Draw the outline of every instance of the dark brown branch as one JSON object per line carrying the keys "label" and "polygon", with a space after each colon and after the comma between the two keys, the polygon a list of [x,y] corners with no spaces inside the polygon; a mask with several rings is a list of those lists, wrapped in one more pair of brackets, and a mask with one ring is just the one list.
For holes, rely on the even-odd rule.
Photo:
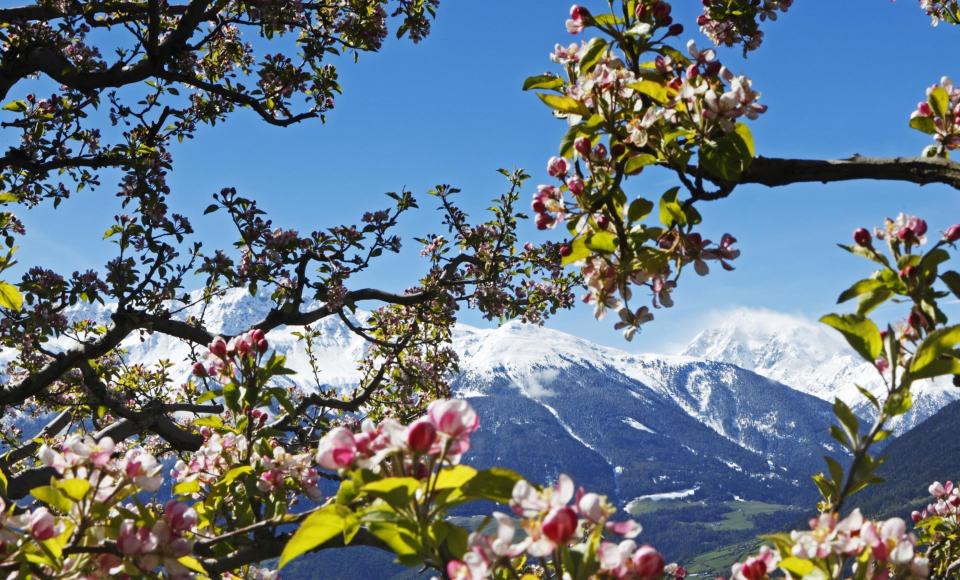
{"label": "dark brown branch", "polygon": [[[873,180],[896,181],[925,185],[940,183],[960,190],[960,164],[941,158],[910,157],[878,158],[856,155],[847,159],[827,160],[792,159],[757,157],[737,183],[744,184],[759,184],[772,187],[811,182],[827,183],[854,180]],[[687,172],[696,176],[697,167],[688,167]],[[711,181],[723,185],[724,181],[711,178]]]}
{"label": "dark brown branch", "polygon": [[62,412],[54,418],[51,422],[44,426],[38,434],[34,436],[30,442],[17,448],[12,450],[0,458],[0,468],[7,468],[32,455],[40,446],[37,440],[56,435],[69,425],[73,417],[72,411],[68,410]]}

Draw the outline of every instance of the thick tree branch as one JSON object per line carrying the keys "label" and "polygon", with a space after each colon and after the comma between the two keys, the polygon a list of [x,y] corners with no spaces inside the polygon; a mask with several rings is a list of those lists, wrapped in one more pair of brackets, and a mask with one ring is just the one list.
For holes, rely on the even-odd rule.
{"label": "thick tree branch", "polygon": [[[940,183],[960,190],[960,164],[941,158],[909,157],[879,158],[856,155],[847,159],[827,160],[792,159],[757,157],[737,183],[744,184],[758,184],[774,187],[810,182],[828,183],[855,180],[875,180],[898,181],[923,185]],[[696,176],[697,167],[688,167],[687,172]],[[725,184],[722,180],[710,178],[714,183]]]}

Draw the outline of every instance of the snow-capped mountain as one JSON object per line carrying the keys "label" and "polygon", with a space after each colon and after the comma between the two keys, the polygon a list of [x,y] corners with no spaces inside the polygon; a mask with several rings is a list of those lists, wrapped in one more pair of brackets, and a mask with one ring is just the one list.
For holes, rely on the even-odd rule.
{"label": "snow-capped mountain", "polygon": [[[835,451],[825,429],[832,417],[828,403],[734,365],[682,356],[640,355],[601,346],[558,331],[511,322],[493,330],[459,325],[452,342],[461,359],[461,374],[452,381],[458,396],[469,398],[481,414],[483,426],[477,437],[472,460],[481,465],[507,465],[544,481],[566,471],[580,483],[603,491],[625,503],[639,497],[750,498],[785,502],[813,489],[808,484],[808,474],[820,467],[822,453]],[[364,342],[337,320],[329,317],[314,326],[320,333],[312,345],[320,368],[314,376],[303,343],[289,329],[279,328],[268,335],[272,346],[287,357],[287,365],[299,373],[289,378],[308,390],[324,385],[349,387],[359,378],[355,363],[364,355]],[[211,304],[202,313],[209,330],[226,334],[239,333],[266,315],[271,302],[236,289]],[[177,378],[188,376],[191,351],[186,343],[157,333],[132,336],[123,344],[132,362],[171,361]],[[78,310],[73,316],[107,319],[111,307]],[[176,316],[201,316],[198,306]]]}
{"label": "snow-capped mountain", "polygon": [[[782,383],[801,391],[831,402],[838,397],[864,416],[872,415],[869,404],[856,388],[857,384],[879,395],[885,392],[885,386],[873,367],[860,359],[845,342],[841,335],[825,325],[801,317],[760,309],[738,308],[721,317],[707,329],[699,333],[682,351],[683,355],[733,364]],[[949,380],[925,381],[914,386],[914,407],[908,414],[898,419],[894,431],[901,434],[923,421],[951,402],[960,398],[960,389],[954,388]]]}

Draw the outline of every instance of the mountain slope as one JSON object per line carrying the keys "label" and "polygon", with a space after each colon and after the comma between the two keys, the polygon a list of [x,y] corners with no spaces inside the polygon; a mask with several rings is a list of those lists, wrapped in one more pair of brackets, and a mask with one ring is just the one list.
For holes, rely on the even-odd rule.
{"label": "mountain slope", "polygon": [[947,406],[909,432],[891,442],[882,452],[888,459],[879,471],[880,476],[887,480],[883,484],[871,487],[864,491],[860,497],[855,496],[854,504],[861,507],[864,512],[884,516],[898,515],[905,518],[912,511],[928,504],[930,500],[926,489],[934,481],[957,481],[960,477],[960,440],[957,436],[957,429],[960,424],[960,401]]}
{"label": "mountain slope", "polygon": [[[830,402],[838,396],[864,417],[871,417],[874,411],[855,387],[861,385],[879,396],[885,392],[884,384],[872,366],[856,356],[838,333],[821,324],[800,317],[760,309],[738,308],[726,314],[715,324],[700,333],[683,349],[682,354],[708,360],[727,362],[749,370]],[[914,410],[894,422],[893,430],[898,435],[906,432],[948,404],[960,398],[960,390],[954,389],[948,380],[918,382],[914,387]]]}

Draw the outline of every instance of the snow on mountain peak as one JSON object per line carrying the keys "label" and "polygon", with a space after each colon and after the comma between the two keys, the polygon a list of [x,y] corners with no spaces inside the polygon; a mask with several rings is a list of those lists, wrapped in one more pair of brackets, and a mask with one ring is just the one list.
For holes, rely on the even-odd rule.
{"label": "snow on mountain peak", "polygon": [[[840,334],[827,326],[804,317],[767,310],[741,307],[713,316],[713,323],[694,338],[682,352],[686,355],[735,365],[828,401],[838,397],[867,414],[871,413],[863,396],[857,391],[857,384],[881,396],[885,391],[885,386],[873,366],[859,358],[846,343]],[[915,411],[898,420],[897,433],[905,431],[948,403],[958,398],[957,390],[948,388],[943,380],[919,382],[914,388]]]}

